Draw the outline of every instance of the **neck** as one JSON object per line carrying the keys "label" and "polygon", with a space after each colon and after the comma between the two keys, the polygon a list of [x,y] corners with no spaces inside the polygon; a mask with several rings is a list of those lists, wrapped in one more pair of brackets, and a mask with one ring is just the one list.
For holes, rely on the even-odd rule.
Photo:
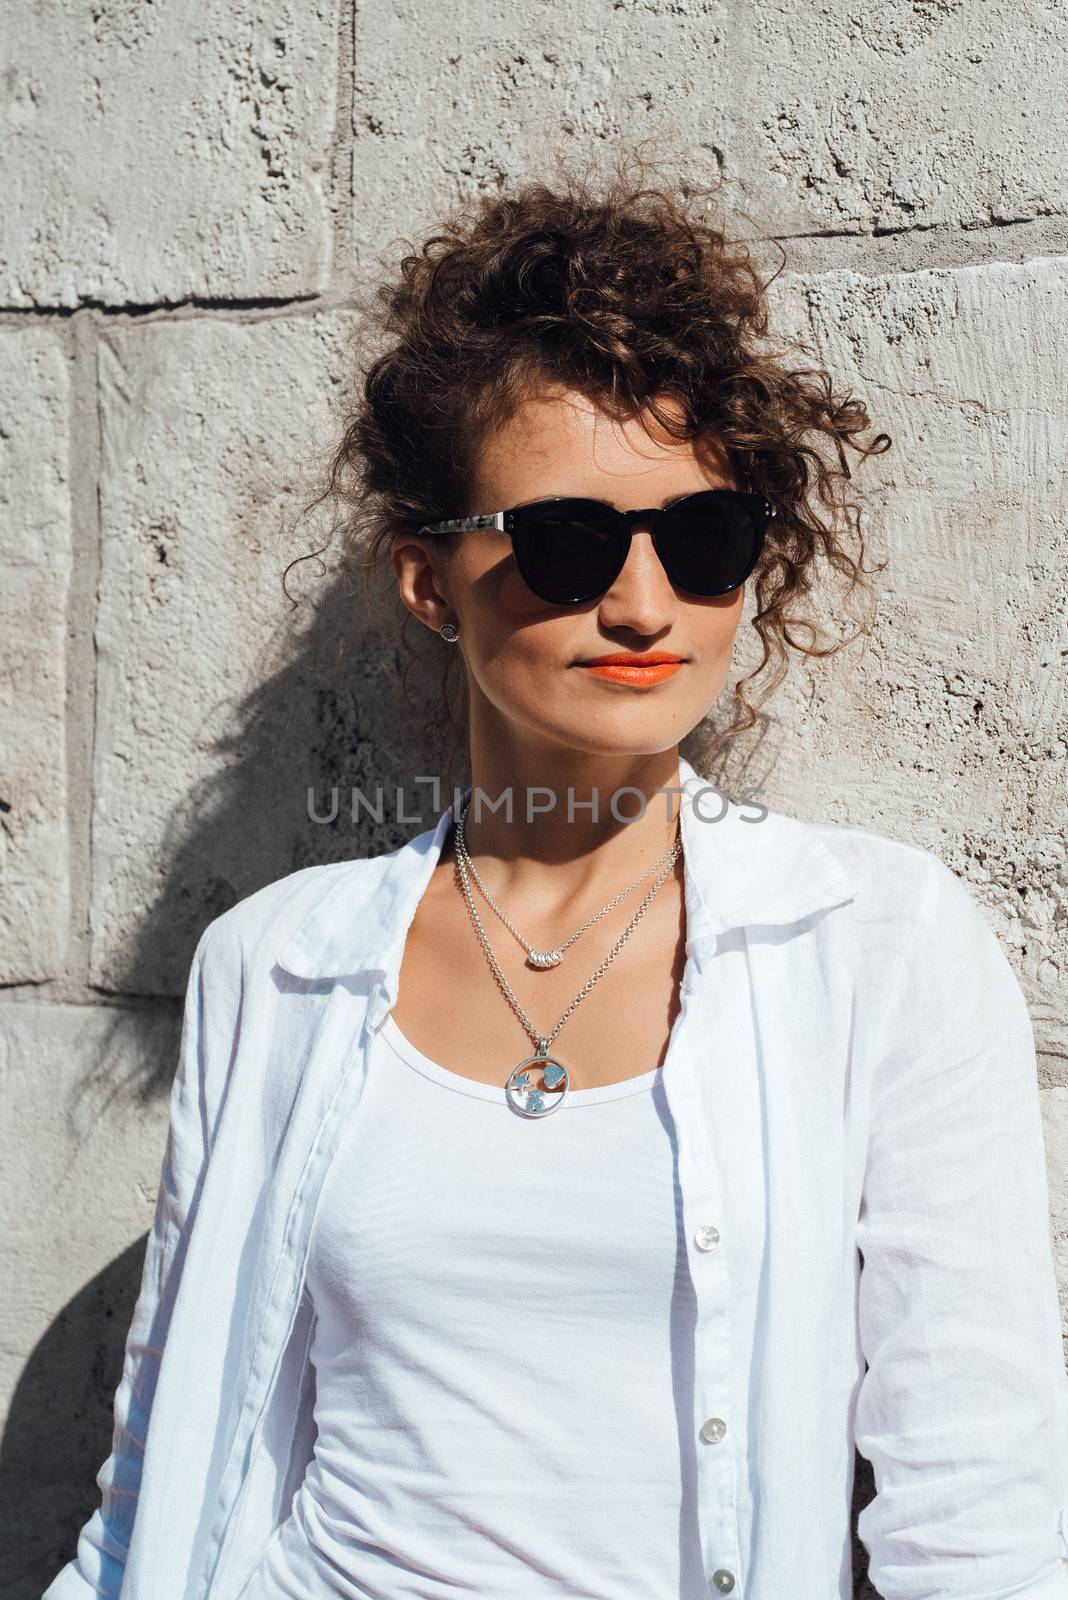
{"label": "neck", "polygon": [[466,848],[494,888],[520,902],[529,894],[543,904],[546,898],[561,907],[607,897],[655,862],[677,837],[679,808],[679,761],[677,747],[654,753],[607,754],[569,751],[548,756],[520,750],[512,761],[500,750],[480,751],[472,740],[471,795],[464,827]]}

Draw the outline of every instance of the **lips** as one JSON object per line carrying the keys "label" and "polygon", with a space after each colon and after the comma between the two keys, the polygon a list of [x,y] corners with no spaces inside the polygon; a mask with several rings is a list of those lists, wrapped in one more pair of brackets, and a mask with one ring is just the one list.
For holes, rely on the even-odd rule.
{"label": "lips", "polygon": [[650,652],[645,654],[617,653],[592,658],[577,664],[587,673],[598,678],[630,685],[649,686],[662,682],[676,675],[684,662],[676,655],[664,652]]}
{"label": "lips", "polygon": [[579,664],[588,666],[613,665],[628,665],[645,666],[679,662],[683,659],[671,652],[650,651],[639,653],[615,652],[586,659]]}

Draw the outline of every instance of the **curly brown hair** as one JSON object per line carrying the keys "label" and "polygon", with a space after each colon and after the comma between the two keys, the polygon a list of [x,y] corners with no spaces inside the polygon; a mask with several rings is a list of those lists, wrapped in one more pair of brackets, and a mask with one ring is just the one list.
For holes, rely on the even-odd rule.
{"label": "curly brown hair", "polygon": [[[526,181],[499,195],[480,194],[458,208],[417,248],[408,241],[395,278],[376,289],[353,340],[376,333],[382,348],[360,371],[322,496],[340,508],[341,571],[365,582],[385,563],[392,538],[432,521],[481,511],[470,499],[480,441],[541,386],[559,383],[584,395],[617,420],[650,414],[674,437],[722,444],[739,479],[765,495],[776,509],[753,582],[762,659],[735,687],[735,719],[716,736],[712,748],[755,724],[760,706],[788,672],[788,648],[810,657],[831,655],[871,628],[869,615],[848,638],[828,637],[804,607],[820,557],[871,601],[866,566],[860,507],[849,495],[850,453],[861,459],[890,447],[888,434],[863,440],[871,425],[864,403],[836,389],[827,371],[788,360],[798,347],[770,342],[767,290],[783,263],[765,281],[743,243],[732,241],[712,208],[714,189],[648,183],[630,167],[598,180],[565,171],[557,182]],[[451,719],[450,674],[459,652],[443,651],[442,701]],[[763,692],[754,706],[744,687],[763,673]]]}

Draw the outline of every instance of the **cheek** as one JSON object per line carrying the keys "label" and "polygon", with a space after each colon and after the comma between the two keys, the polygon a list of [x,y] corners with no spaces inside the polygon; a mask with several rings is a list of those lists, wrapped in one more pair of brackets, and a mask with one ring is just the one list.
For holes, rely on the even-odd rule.
{"label": "cheek", "polygon": [[744,609],[745,599],[745,586],[730,595],[692,607],[688,625],[693,642],[702,652],[710,656],[718,655],[730,650],[734,642]]}
{"label": "cheek", "polygon": [[494,607],[478,615],[468,633],[468,660],[471,673],[487,687],[498,685],[512,697],[533,698],[545,693],[547,685],[566,676],[566,667],[581,651],[581,642],[589,636],[587,631],[542,618],[518,619],[503,608]]}
{"label": "cheek", "polygon": [[517,714],[524,720],[536,722],[554,706],[559,711],[577,687],[569,665],[588,650],[591,633],[596,638],[596,623],[587,616],[546,618],[540,603],[535,612],[518,617],[504,606],[471,607],[465,631],[467,643],[465,655],[469,677],[484,698],[503,712]]}
{"label": "cheek", "polygon": [[468,544],[453,553],[448,569],[449,594],[463,620],[463,626],[469,638],[475,636],[490,642],[544,619],[545,605],[528,590],[518,573],[508,544],[489,534],[479,543],[479,535],[472,535]]}

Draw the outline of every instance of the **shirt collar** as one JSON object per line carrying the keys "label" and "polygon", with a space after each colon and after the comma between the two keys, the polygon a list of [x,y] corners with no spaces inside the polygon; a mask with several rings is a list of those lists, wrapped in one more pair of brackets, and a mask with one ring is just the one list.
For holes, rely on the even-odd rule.
{"label": "shirt collar", "polygon": [[[680,756],[681,825],[686,871],[687,948],[734,927],[789,924],[854,898],[859,884],[810,824],[756,805],[732,803]],[[314,980],[391,970],[452,825],[454,806],[448,806],[435,825],[389,853],[350,862],[311,909],[276,959],[279,965],[297,977]]]}

